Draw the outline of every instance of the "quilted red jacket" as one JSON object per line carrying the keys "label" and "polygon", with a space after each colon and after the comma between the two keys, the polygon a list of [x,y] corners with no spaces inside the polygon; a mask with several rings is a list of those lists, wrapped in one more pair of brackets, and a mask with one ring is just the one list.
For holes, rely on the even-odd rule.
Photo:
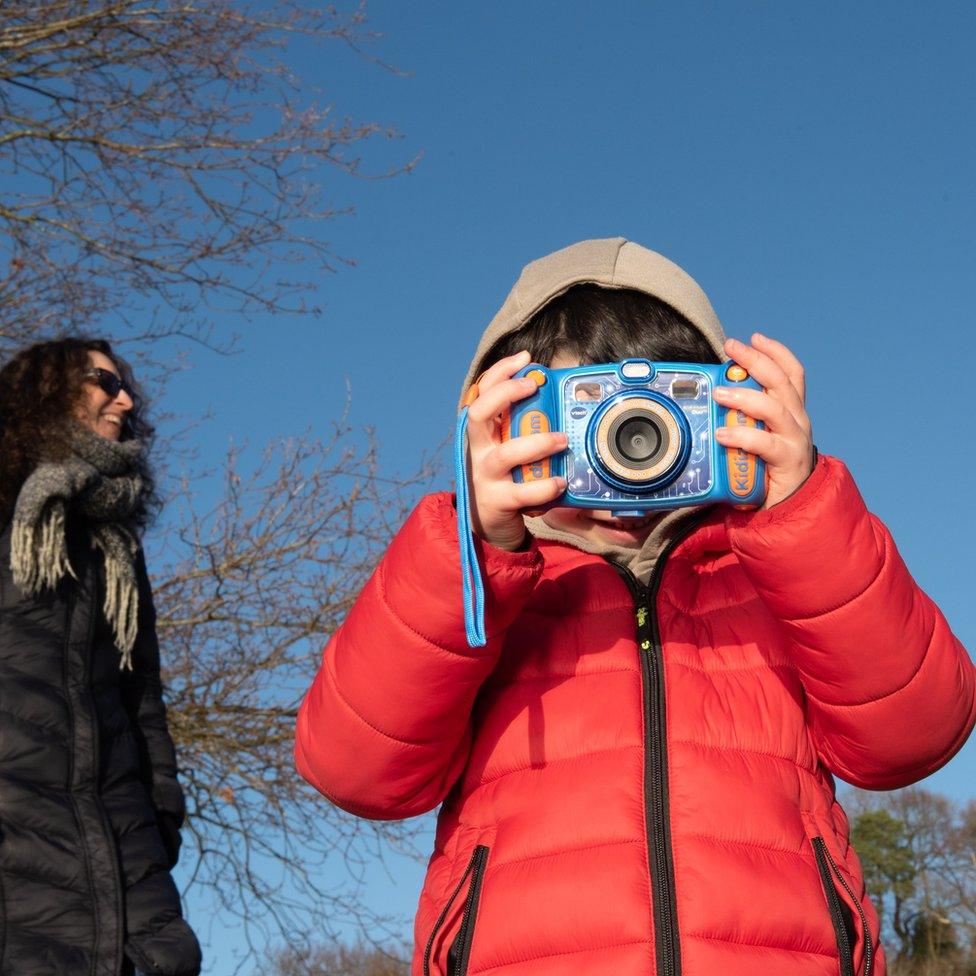
{"label": "quilted red jacket", "polygon": [[328,648],[299,715],[296,754],[300,772],[334,803],[366,818],[403,818],[443,805],[415,925],[414,976],[551,976],[582,973],[621,976],[752,976],[756,974],[884,976],[884,956],[843,811],[834,798],[833,773],[858,786],[881,789],[906,785],[936,770],[963,744],[976,718],[973,666],[935,604],[915,585],[884,526],[868,513],[844,465],[824,456],[802,489],[773,509],[751,515],[715,508],[661,560],[647,589],[603,559],[563,544],[534,541],[529,552],[510,553],[482,546],[488,645],[472,651],[465,641],[454,508],[447,493],[426,497],[411,515]]}

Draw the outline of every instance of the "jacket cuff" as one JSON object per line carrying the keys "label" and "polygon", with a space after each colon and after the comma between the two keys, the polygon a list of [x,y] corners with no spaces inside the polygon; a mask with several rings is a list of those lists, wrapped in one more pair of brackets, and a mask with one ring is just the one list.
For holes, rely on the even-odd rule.
{"label": "jacket cuff", "polygon": [[157,816],[157,826],[167,857],[167,868],[172,869],[177,864],[182,841],[179,819],[173,815],[164,811],[158,811]]}
{"label": "jacket cuff", "polygon": [[[446,492],[425,496],[392,542],[380,568],[385,598],[398,617],[417,633],[441,646],[466,653],[470,651],[465,638],[461,562],[454,497]],[[489,638],[505,631],[536,584],[543,568],[542,554],[534,543],[527,551],[510,552],[493,546],[475,537],[475,546],[484,585],[485,599],[485,629]]]}
{"label": "jacket cuff", "polygon": [[790,519],[805,507],[815,502],[830,477],[830,461],[835,460],[819,453],[816,465],[806,479],[789,495],[778,503],[767,509],[749,511],[730,508],[726,515],[726,526],[731,531],[744,528],[760,529]]}
{"label": "jacket cuff", "polygon": [[172,818],[179,828],[184,822],[186,809],[184,796],[181,788],[176,778],[177,774],[174,770],[171,774],[163,776],[158,774],[151,788],[151,795],[153,804],[159,813],[164,813]]}
{"label": "jacket cuff", "polygon": [[806,618],[840,606],[866,589],[883,567],[890,537],[869,513],[849,472],[841,461],[823,454],[807,481],[792,495],[770,509],[752,512],[730,511],[725,516],[730,544],[753,585],[772,612],[782,620]]}

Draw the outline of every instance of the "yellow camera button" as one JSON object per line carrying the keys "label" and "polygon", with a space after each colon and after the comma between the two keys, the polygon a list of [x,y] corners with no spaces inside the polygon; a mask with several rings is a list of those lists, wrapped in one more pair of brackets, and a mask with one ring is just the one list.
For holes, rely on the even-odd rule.
{"label": "yellow camera button", "polygon": [[533,369],[526,374],[526,378],[531,378],[539,388],[546,383],[546,374],[541,370],[537,369]]}

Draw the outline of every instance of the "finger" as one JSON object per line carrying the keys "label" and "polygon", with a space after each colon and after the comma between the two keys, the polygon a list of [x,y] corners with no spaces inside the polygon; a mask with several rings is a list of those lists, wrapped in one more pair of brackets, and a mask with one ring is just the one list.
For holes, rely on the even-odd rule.
{"label": "finger", "polygon": [[720,404],[740,410],[749,417],[762,422],[773,432],[788,438],[805,437],[806,433],[792,413],[782,402],[762,391],[746,388],[717,387],[713,392],[714,399]]}
{"label": "finger", "polygon": [[516,372],[531,362],[531,355],[529,351],[523,350],[515,354],[504,358],[495,363],[484,372],[477,382],[479,390],[483,393],[503,381],[509,378]]}
{"label": "finger", "polygon": [[514,504],[514,508],[518,510],[531,509],[546,505],[558,499],[566,490],[566,479],[561,477],[556,477],[537,481],[522,483],[512,483],[513,490],[511,497]]}
{"label": "finger", "polygon": [[508,476],[514,468],[548,458],[566,448],[568,444],[567,435],[561,431],[520,436],[504,442],[486,455],[482,462],[482,468],[486,476],[498,478]]}
{"label": "finger", "polygon": [[736,362],[745,367],[752,377],[770,393],[783,402],[800,424],[805,413],[803,402],[784,370],[767,354],[753,347],[734,339],[728,339],[725,344],[725,351]]}
{"label": "finger", "polygon": [[785,373],[800,398],[801,402],[805,402],[805,371],[800,361],[790,349],[783,343],[756,331],[752,336],[752,344],[776,362]]}
{"label": "finger", "polygon": [[787,443],[781,438],[769,431],[744,426],[742,427],[721,427],[716,429],[715,434],[716,438],[723,447],[737,448],[761,458],[772,468],[789,463],[790,457]]}
{"label": "finger", "polygon": [[516,379],[507,379],[481,393],[468,409],[468,432],[469,440],[474,447],[482,447],[495,442],[496,436],[495,419],[514,403],[532,394],[538,387],[534,380],[524,377]]}

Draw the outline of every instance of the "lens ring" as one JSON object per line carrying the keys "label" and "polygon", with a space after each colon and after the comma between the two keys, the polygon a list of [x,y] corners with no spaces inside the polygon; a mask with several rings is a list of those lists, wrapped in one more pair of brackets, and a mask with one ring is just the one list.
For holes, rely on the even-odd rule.
{"label": "lens ring", "polygon": [[[594,445],[600,465],[617,480],[639,488],[665,478],[682,454],[683,440],[681,428],[673,414],[664,404],[647,396],[623,397],[612,404],[598,417]],[[658,436],[657,445],[644,457],[640,457],[640,450],[635,448],[630,451],[631,458],[619,445],[622,430],[626,441],[626,429],[637,430],[641,424],[647,424],[645,430],[652,428]]]}

